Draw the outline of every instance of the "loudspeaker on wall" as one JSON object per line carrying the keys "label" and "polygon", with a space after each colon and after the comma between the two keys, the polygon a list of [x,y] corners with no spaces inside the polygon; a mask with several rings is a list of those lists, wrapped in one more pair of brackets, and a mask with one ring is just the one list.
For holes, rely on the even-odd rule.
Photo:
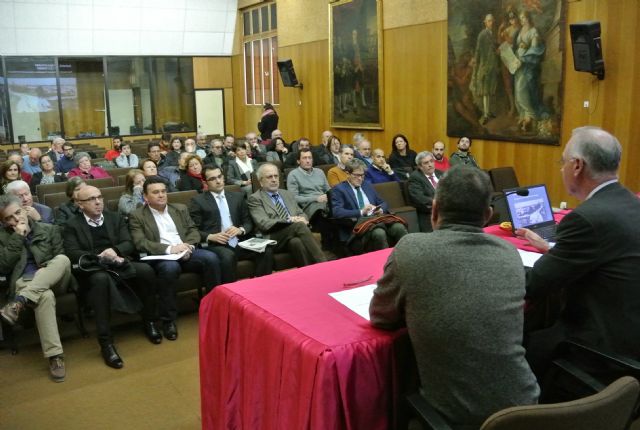
{"label": "loudspeaker on wall", "polygon": [[574,69],[577,71],[589,72],[597,76],[600,80],[604,79],[605,73],[604,61],[602,55],[601,26],[599,21],[586,21],[584,22],[570,24],[570,28],[574,65]]}
{"label": "loudspeaker on wall", "polygon": [[296,76],[293,64],[291,59],[285,59],[277,62],[282,81],[285,87],[301,87],[302,89],[302,84],[300,84]]}

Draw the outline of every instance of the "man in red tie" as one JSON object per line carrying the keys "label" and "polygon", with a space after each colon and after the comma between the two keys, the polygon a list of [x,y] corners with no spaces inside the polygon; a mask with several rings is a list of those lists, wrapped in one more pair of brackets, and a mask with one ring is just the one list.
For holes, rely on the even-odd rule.
{"label": "man in red tie", "polygon": [[432,232],[431,219],[431,214],[432,202],[438,182],[443,172],[435,169],[435,159],[432,153],[428,151],[422,151],[416,157],[416,162],[418,169],[414,170],[411,174],[408,181],[408,194],[410,204],[416,208],[418,215],[418,221],[420,232]]}

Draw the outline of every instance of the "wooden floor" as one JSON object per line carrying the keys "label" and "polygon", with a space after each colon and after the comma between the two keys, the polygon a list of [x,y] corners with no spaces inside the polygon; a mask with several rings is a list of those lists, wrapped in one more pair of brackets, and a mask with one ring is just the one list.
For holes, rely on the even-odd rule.
{"label": "wooden floor", "polygon": [[[28,345],[22,345],[19,354],[12,356],[6,348],[0,351],[0,429],[58,429],[63,430],[84,429],[197,429],[201,428],[198,356],[198,315],[194,311],[180,316],[178,321],[179,339],[173,342],[165,340],[159,345],[152,345],[141,332],[141,325],[137,321],[114,329],[116,345],[125,363],[124,369],[114,370],[103,364],[94,332],[88,339],[81,338],[70,322],[63,337],[67,374],[65,383],[54,383],[48,377],[48,362],[43,358],[39,343],[25,339]],[[93,322],[88,320],[88,328],[93,331]]]}

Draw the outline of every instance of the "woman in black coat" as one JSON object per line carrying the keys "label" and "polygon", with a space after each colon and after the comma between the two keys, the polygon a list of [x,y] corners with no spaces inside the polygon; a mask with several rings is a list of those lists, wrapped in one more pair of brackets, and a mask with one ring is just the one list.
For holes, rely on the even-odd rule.
{"label": "woman in black coat", "polygon": [[258,124],[258,130],[260,131],[262,140],[271,139],[272,132],[278,128],[278,124],[279,118],[275,109],[270,103],[266,103],[263,108],[262,118]]}

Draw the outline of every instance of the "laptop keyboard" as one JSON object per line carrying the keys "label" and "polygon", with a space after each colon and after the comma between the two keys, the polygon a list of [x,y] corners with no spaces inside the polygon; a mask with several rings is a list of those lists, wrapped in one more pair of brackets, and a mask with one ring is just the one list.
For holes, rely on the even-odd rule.
{"label": "laptop keyboard", "polygon": [[546,240],[550,240],[555,239],[556,231],[556,224],[552,224],[547,226],[536,229],[536,233]]}

